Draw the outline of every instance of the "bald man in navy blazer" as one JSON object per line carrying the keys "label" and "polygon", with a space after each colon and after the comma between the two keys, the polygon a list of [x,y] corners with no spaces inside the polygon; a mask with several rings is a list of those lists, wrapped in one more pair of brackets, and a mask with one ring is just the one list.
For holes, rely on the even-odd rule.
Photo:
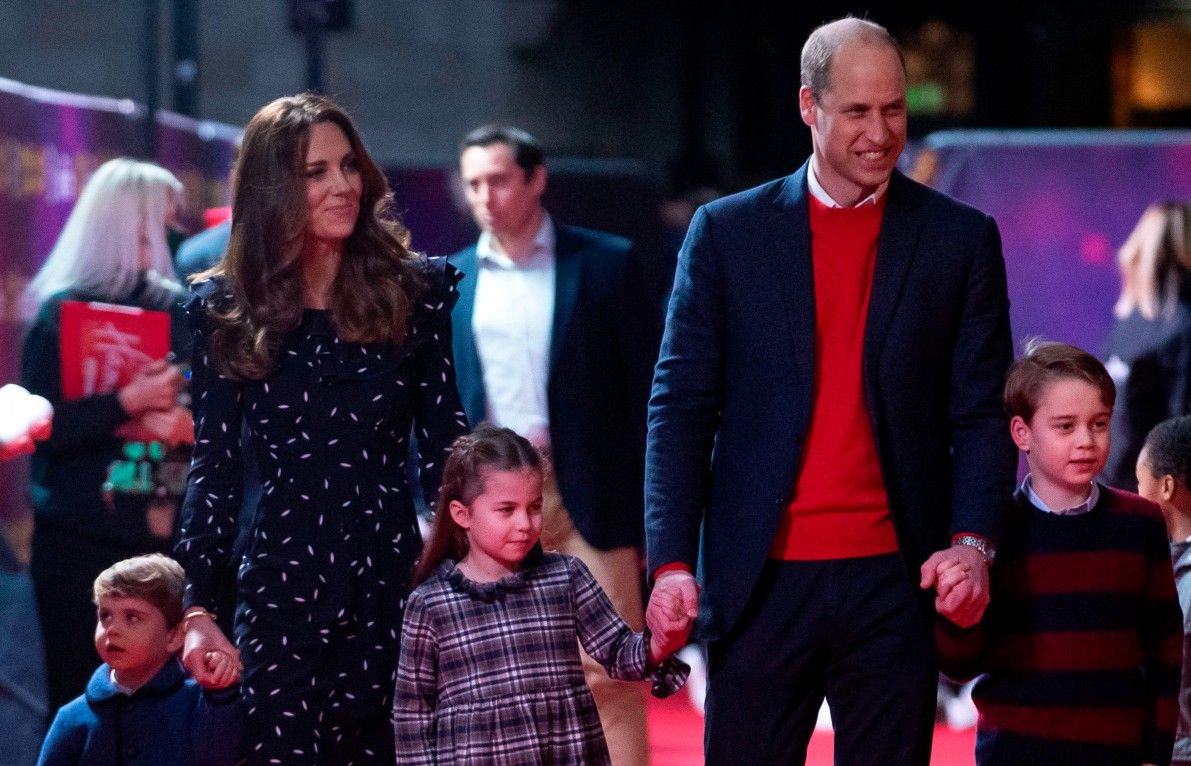
{"label": "bald man in navy blazer", "polygon": [[[801,764],[823,697],[832,708],[836,764],[928,765],[933,727],[937,673],[933,650],[935,611],[948,629],[965,630],[978,622],[988,601],[988,566],[993,557],[1000,515],[1011,499],[1016,458],[999,396],[1012,352],[1004,266],[996,223],[988,216],[906,178],[894,169],[906,138],[905,69],[897,43],[877,24],[849,17],[816,29],[803,49],[800,115],[812,131],[813,157],[792,175],[706,205],[697,212],[682,248],[649,408],[646,474],[646,552],[656,586],[683,598],[688,616],[697,612],[708,643],[709,673],[705,743],[708,764]],[[651,608],[646,621],[656,629],[679,617]],[[702,581],[702,603],[696,607],[696,573]]]}
{"label": "bald man in navy blazer", "polygon": [[[547,178],[542,149],[529,133],[509,126],[485,126],[470,133],[461,144],[460,168],[465,194],[482,232],[478,242],[451,257],[451,262],[465,274],[452,318],[456,376],[463,406],[471,424],[487,421],[516,430],[549,455],[554,470],[544,486],[542,545],[579,557],[590,569],[623,618],[638,631],[643,627],[639,563],[643,532],[643,474],[646,404],[664,316],[656,292],[646,283],[631,243],[621,237],[555,222],[541,206]],[[610,679],[598,663],[584,657],[585,674],[596,701],[614,766],[643,766],[648,763],[645,686]]]}

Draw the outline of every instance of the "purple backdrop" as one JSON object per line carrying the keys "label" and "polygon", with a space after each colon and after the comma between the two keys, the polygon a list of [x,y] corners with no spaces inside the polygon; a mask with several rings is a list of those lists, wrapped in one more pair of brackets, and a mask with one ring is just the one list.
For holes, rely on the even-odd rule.
{"label": "purple backdrop", "polygon": [[915,177],[994,216],[1000,226],[1007,268],[1013,334],[1016,341],[1037,334],[1077,345],[1098,353],[1112,321],[1111,310],[1121,287],[1115,254],[1148,204],[1159,199],[1191,198],[1191,131],[971,131],[946,131],[930,135],[902,161]]}

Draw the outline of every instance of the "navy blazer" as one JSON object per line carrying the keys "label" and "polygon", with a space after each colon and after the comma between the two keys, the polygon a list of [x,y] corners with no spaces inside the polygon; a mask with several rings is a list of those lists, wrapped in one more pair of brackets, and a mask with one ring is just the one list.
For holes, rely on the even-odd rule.
{"label": "navy blazer", "polygon": [[[642,545],[643,501],[640,489],[643,475],[645,416],[652,370],[660,339],[662,311],[641,276],[641,265],[630,242],[618,236],[556,223],[554,312],[551,332],[547,392],[552,459],[564,504],[578,531],[589,544],[601,549]],[[449,261],[466,275],[458,285],[459,297],[452,315],[453,346],[459,392],[469,422],[476,425],[488,417],[481,365],[472,329],[478,263],[475,245],[452,255]]]}
{"label": "navy blazer", "polygon": [[[733,626],[752,592],[792,493],[812,406],[815,350],[815,305],[805,164],[795,174],[700,207],[691,225],[680,256],[649,408],[646,479],[646,527],[650,571],[670,562],[700,563],[704,598],[702,618],[708,639],[719,638]],[[900,548],[916,588],[918,567],[933,552],[949,546],[949,534],[965,530],[995,539],[1000,512],[1010,503],[1017,461],[1000,395],[1012,352],[1004,265],[997,226],[990,217],[894,172],[880,233],[864,342],[862,370],[865,397]]]}

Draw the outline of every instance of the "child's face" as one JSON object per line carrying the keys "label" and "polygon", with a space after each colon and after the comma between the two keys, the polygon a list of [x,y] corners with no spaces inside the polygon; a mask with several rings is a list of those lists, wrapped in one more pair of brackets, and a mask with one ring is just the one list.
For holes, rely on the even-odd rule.
{"label": "child's face", "polygon": [[495,574],[510,573],[518,570],[522,561],[540,537],[542,525],[542,476],[534,470],[514,470],[510,471],[493,471],[484,477],[483,492],[467,507],[457,501],[451,503],[450,510],[453,518],[466,532],[469,544],[468,558],[479,570]]}
{"label": "child's face", "polygon": [[115,670],[118,681],[123,685],[136,688],[151,679],[170,657],[180,650],[182,642],[181,626],[169,627],[161,610],[146,600],[136,597],[102,596],[97,600],[97,624],[95,634],[95,646],[102,660]]}
{"label": "child's face", "polygon": [[1080,379],[1063,379],[1047,384],[1042,390],[1037,409],[1028,424],[1018,415],[1011,420],[1011,432],[1016,445],[1027,454],[1032,480],[1036,491],[1048,490],[1074,497],[1086,495],[1089,484],[1102,469],[1107,459],[1109,449],[1111,409],[1104,404],[1099,389]]}
{"label": "child's face", "polygon": [[1162,506],[1164,499],[1162,495],[1162,478],[1154,474],[1149,458],[1147,449],[1143,448],[1138,457],[1135,469],[1138,486],[1138,494],[1147,499]]}

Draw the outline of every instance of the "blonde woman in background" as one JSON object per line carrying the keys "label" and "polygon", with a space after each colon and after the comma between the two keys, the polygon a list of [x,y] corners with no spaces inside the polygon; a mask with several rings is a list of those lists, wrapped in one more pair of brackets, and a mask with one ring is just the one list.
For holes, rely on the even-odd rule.
{"label": "blonde woman in background", "polygon": [[1135,462],[1148,430],[1165,418],[1191,413],[1191,267],[1191,203],[1184,201],[1165,201],[1149,205],[1120,250],[1118,258],[1122,277],[1122,290],[1114,309],[1115,321],[1106,341],[1103,358],[1119,392],[1112,425],[1113,443],[1104,478],[1113,486],[1136,491]]}
{"label": "blonde woman in background", "polygon": [[[90,637],[95,617],[89,587],[98,573],[115,562],[138,554],[169,551],[172,521],[150,516],[150,495],[101,492],[111,463],[125,458],[125,435],[151,433],[163,435],[194,430],[187,410],[176,403],[184,380],[179,367],[165,360],[147,362],[129,383],[112,392],[65,401],[62,394],[60,354],[60,314],[63,301],[95,301],[175,312],[183,293],[175,278],[165,234],[181,203],[182,185],[169,171],[150,163],[120,157],[103,164],[87,182],[43,267],[29,285],[27,296],[39,309],[25,342],[22,360],[22,386],[52,402],[55,414],[51,437],[38,445],[31,462],[31,497],[35,515],[31,568],[44,633],[51,710],[81,693],[98,659]],[[170,324],[179,329],[182,321],[175,317]]]}

